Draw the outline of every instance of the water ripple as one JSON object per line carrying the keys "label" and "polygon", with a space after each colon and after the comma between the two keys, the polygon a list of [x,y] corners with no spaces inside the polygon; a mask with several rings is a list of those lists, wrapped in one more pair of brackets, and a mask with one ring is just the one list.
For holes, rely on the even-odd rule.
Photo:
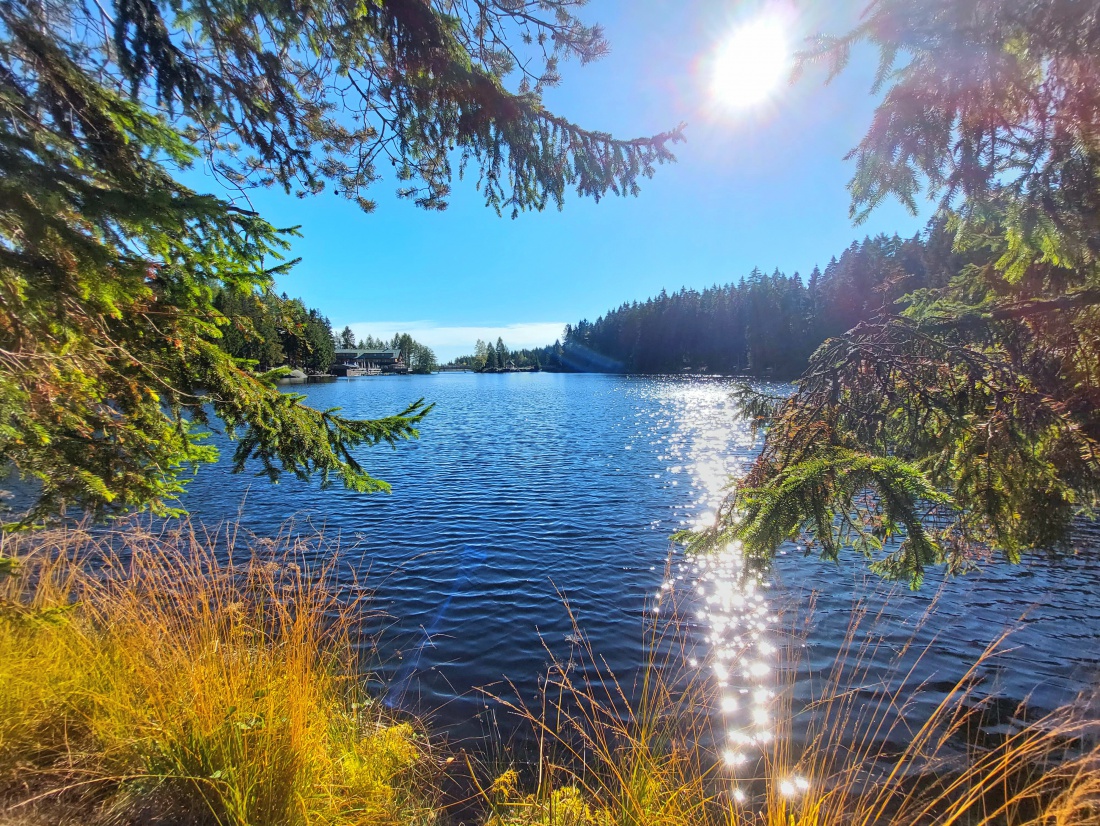
{"label": "water ripple", "polygon": [[[196,518],[209,522],[237,518],[260,535],[275,535],[289,518],[304,535],[319,530],[346,548],[360,581],[375,592],[369,607],[392,618],[364,620],[368,632],[385,629],[379,648],[381,678],[401,683],[401,703],[436,710],[433,720],[462,734],[479,734],[487,706],[475,689],[509,679],[521,697],[531,698],[551,656],[569,656],[572,627],[562,600],[567,599],[594,648],[619,675],[633,673],[641,662],[645,613],[659,607],[670,533],[712,515],[729,477],[744,472],[758,449],[745,423],[737,420],[729,380],[529,374],[492,376],[460,375],[363,379],[307,387],[311,404],[363,417],[387,415],[422,396],[438,405],[424,422],[419,443],[362,451],[368,470],[394,484],[393,495],[364,496],[290,479],[275,487],[219,467],[201,472],[184,502]],[[1055,560],[1035,558],[1016,568],[999,566],[945,585],[933,580],[917,595],[868,579],[858,565],[832,566],[804,559],[795,547],[786,548],[765,580],[746,571],[737,546],[710,560],[675,559],[668,587],[694,592],[698,662],[718,683],[731,763],[738,763],[767,739],[774,726],[767,709],[788,638],[781,634],[782,619],[816,603],[799,673],[827,670],[840,652],[855,600],[880,613],[879,631],[902,651],[904,639],[927,647],[920,678],[951,683],[1008,623],[1020,625],[1001,668],[988,674],[990,689],[1048,708],[1090,685],[1100,650],[1100,577],[1095,538],[1078,553]],[[798,680],[794,702],[809,701],[811,680]],[[935,619],[917,621],[936,599]]]}

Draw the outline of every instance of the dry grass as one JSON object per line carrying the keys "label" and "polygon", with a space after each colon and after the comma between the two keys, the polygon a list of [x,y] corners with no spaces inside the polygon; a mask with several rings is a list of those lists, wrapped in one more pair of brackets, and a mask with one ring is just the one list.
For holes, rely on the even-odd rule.
{"label": "dry grass", "polygon": [[538,708],[505,703],[535,729],[539,758],[530,778],[523,778],[512,768],[481,791],[490,811],[488,826],[610,826],[615,823],[654,826],[704,826],[724,810],[721,795],[716,792],[717,771],[704,743],[711,716],[708,687],[697,671],[686,669],[685,639],[674,620],[652,624],[645,640],[645,664],[635,681],[626,686],[620,682],[574,622],[574,638],[578,641],[569,660],[553,662],[546,676]]}
{"label": "dry grass", "polygon": [[[481,790],[494,826],[883,826],[1096,826],[1100,823],[1100,724],[1093,709],[1076,703],[1025,724],[1018,720],[992,736],[986,733],[994,701],[982,694],[979,673],[999,654],[1003,637],[974,662],[926,716],[914,723],[918,700],[941,695],[942,686],[926,689],[914,677],[924,652],[885,644],[865,606],[855,606],[844,649],[814,702],[792,719],[790,688],[778,691],[771,719],[783,721],[757,765],[738,777],[720,756],[724,740],[717,687],[699,676],[701,669],[683,669],[685,634],[674,617],[653,625],[648,632],[649,662],[636,682],[624,687],[586,643],[571,660],[553,664],[539,708],[513,707],[540,736],[538,766],[525,767],[526,779],[511,769]],[[796,674],[790,663],[780,673]],[[893,664],[882,669],[884,656]]]}
{"label": "dry grass", "polygon": [[[300,547],[285,543],[225,559],[192,533],[156,537],[134,530],[105,544],[78,530],[19,540],[17,569],[0,573],[0,822],[25,826],[53,823],[106,824],[410,824],[438,822],[441,779],[422,731],[389,715],[362,693],[353,654],[354,615],[338,602],[330,568],[308,568]],[[981,693],[980,674],[999,649],[994,645],[948,690],[927,691],[914,678],[922,653],[876,635],[876,617],[856,605],[844,650],[808,708],[791,710],[791,691],[779,689],[770,718],[785,722],[748,778],[719,759],[725,743],[718,692],[703,668],[688,668],[688,635],[677,619],[673,594],[647,629],[645,668],[621,684],[578,629],[572,656],[551,666],[536,707],[511,706],[535,728],[537,757],[518,771],[500,766],[479,789],[487,826],[1095,826],[1100,823],[1100,733],[1094,711],[1075,704],[1031,722],[988,728],[993,702]],[[941,698],[923,718],[916,716],[918,699]]]}
{"label": "dry grass", "polygon": [[[1026,706],[1006,710],[1002,701],[984,691],[982,673],[994,667],[1011,635],[1007,631],[984,650],[947,691],[929,689],[916,679],[923,658],[935,648],[936,641],[914,651],[912,639],[895,648],[876,630],[880,625],[864,604],[855,606],[842,651],[826,678],[820,696],[803,711],[806,744],[796,755],[788,732],[781,732],[767,760],[765,805],[754,819],[769,826],[825,826],[829,824],[913,826],[1095,826],[1100,823],[1100,721],[1089,697],[1030,720]],[[776,779],[801,778],[805,788],[785,795]],[[918,707],[918,700],[939,699]],[[885,656],[890,667],[880,668]],[[781,711],[778,719],[792,719]]]}
{"label": "dry grass", "polygon": [[241,824],[395,824],[433,821],[430,762],[424,737],[411,724],[394,720],[359,691],[352,654],[351,617],[326,584],[332,569],[307,570],[299,547],[290,544],[254,551],[241,562],[226,562],[210,551],[211,543],[188,531],[157,537],[134,528],[107,544],[81,531],[56,532],[8,542],[7,555],[19,559],[15,571],[0,580],[0,820],[35,822],[37,812],[76,813],[82,823],[149,822]]}

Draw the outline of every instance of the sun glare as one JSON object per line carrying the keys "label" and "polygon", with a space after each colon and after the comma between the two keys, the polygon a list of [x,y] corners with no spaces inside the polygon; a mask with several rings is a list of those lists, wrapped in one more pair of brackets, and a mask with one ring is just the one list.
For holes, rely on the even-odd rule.
{"label": "sun glare", "polygon": [[731,109],[744,109],[760,104],[772,95],[783,81],[789,69],[790,55],[785,24],[778,16],[765,15],[745,23],[736,28],[719,48],[714,60],[712,79],[712,94],[716,100]]}

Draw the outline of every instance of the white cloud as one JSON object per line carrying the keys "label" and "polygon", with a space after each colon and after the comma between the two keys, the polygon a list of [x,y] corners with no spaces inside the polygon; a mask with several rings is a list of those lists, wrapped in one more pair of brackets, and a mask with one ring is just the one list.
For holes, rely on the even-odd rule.
{"label": "white cloud", "polygon": [[432,321],[422,320],[418,321],[373,321],[353,322],[349,325],[359,339],[370,335],[390,340],[395,333],[407,333],[420,342],[432,348],[441,362],[446,362],[459,356],[473,353],[476,341],[481,339],[487,342],[495,342],[500,337],[510,349],[534,348],[552,344],[561,337],[565,322],[534,322],[513,324],[501,326],[454,326],[440,325]]}

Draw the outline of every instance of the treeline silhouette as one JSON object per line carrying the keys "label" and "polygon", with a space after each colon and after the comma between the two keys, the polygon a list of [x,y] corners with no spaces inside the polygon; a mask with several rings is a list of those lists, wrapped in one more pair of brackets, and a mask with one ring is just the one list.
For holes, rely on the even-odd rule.
{"label": "treeline silhouette", "polygon": [[802,372],[811,353],[823,342],[892,307],[899,298],[921,288],[941,286],[967,262],[952,250],[952,237],[938,221],[910,240],[882,235],[854,243],[837,258],[833,257],[823,271],[816,267],[807,278],[775,272],[769,275],[756,269],[737,283],[697,290],[686,288],[641,302],[626,303],[594,321],[582,320],[565,328],[563,343],[545,348],[539,355],[544,368],[588,372],[670,373],[689,372],[765,375],[793,378]]}

